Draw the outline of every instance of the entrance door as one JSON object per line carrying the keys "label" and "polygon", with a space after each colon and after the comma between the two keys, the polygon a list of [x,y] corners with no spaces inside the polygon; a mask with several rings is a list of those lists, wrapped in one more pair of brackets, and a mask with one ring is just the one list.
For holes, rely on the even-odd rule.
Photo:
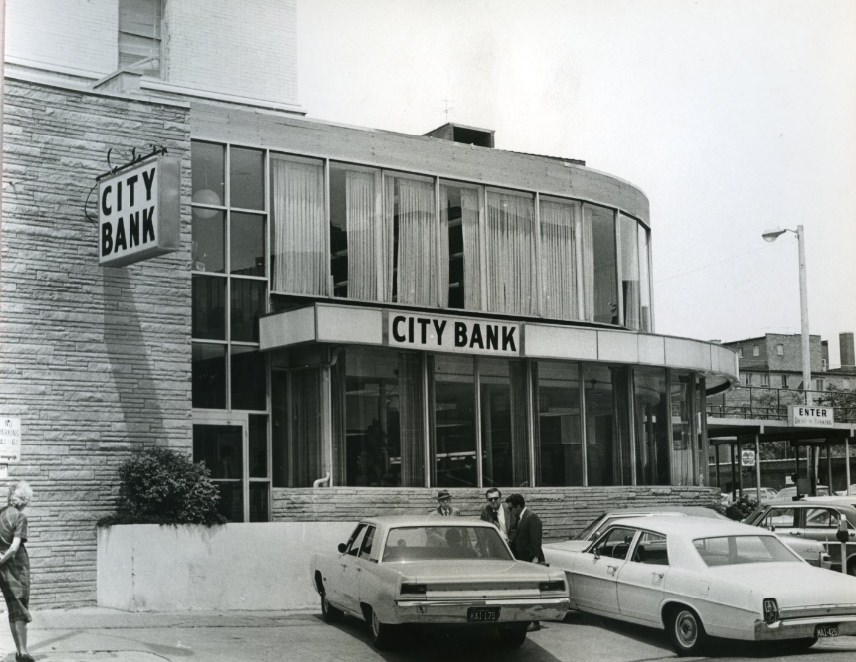
{"label": "entrance door", "polygon": [[269,521],[269,481],[266,421],[266,417],[237,413],[213,412],[194,412],[193,439],[193,458],[195,462],[204,461],[221,495],[219,511],[231,522]]}

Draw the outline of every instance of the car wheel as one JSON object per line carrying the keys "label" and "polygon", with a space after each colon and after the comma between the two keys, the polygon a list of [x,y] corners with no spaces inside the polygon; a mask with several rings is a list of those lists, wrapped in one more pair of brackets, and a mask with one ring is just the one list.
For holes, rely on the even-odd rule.
{"label": "car wheel", "polygon": [[498,631],[500,639],[503,645],[509,648],[518,648],[525,642],[529,622],[524,622],[520,623],[514,623],[500,626]]}
{"label": "car wheel", "polygon": [[671,609],[666,618],[666,627],[668,636],[673,647],[679,656],[693,655],[697,654],[705,644],[707,638],[701,620],[693,610],[685,606],[681,606]]}
{"label": "car wheel", "polygon": [[395,631],[395,626],[388,624],[382,623],[379,619],[375,611],[371,608],[369,618],[369,625],[372,642],[377,649],[382,650],[389,649],[393,643]]}
{"label": "car wheel", "polygon": [[856,558],[852,558],[848,560],[847,567],[847,574],[852,576],[856,576]]}
{"label": "car wheel", "polygon": [[326,597],[326,593],[321,593],[321,607],[322,617],[324,621],[329,623],[341,621],[345,613],[344,612],[330,604]]}

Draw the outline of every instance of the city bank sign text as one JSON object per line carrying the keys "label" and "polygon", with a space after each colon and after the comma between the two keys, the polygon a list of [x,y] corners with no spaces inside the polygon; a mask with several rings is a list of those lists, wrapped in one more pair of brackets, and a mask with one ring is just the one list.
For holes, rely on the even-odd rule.
{"label": "city bank sign text", "polygon": [[388,319],[388,345],[431,351],[490,355],[499,356],[519,356],[521,352],[520,324],[483,320],[398,313],[390,312]]}
{"label": "city bank sign text", "polygon": [[123,266],[179,249],[180,199],[179,195],[180,175],[178,159],[159,155],[122,169],[101,180],[99,184],[99,265],[104,266]]}

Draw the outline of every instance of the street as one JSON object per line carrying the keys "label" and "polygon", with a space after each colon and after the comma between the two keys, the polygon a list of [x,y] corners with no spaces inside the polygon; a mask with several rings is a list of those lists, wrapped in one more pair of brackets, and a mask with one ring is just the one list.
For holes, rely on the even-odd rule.
{"label": "street", "polygon": [[[376,651],[370,643],[366,624],[350,617],[335,626],[324,623],[318,613],[234,612],[129,613],[96,608],[35,612],[30,631],[31,651],[37,660],[71,662],[118,660],[122,662],[179,662],[184,660],[262,662],[298,661],[409,662],[465,662],[525,660],[529,662],[570,662],[582,660],[605,662],[651,662],[677,659],[662,632],[572,612],[563,623],[545,622],[541,631],[530,633],[520,650],[505,650],[490,633],[456,629],[417,629],[406,632],[400,645],[391,651]],[[706,656],[686,660],[787,660],[791,662],[848,661],[856,658],[856,637],[843,637],[818,644],[804,653],[792,654],[766,646],[716,642]],[[0,636],[1,662],[15,660],[8,628]]]}

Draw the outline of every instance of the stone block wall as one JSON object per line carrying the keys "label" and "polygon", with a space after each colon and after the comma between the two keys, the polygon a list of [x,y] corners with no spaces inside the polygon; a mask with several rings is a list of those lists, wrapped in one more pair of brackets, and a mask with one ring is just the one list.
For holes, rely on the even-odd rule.
{"label": "stone block wall", "polygon": [[[523,495],[527,504],[542,519],[544,542],[562,540],[581,530],[595,517],[608,510],[635,507],[690,506],[712,506],[719,503],[719,488],[703,487],[637,486],[633,487],[551,487],[502,489],[503,499],[516,490]],[[273,490],[273,519],[277,521],[352,521],[368,515],[424,514],[436,506],[436,491],[416,488],[393,488],[335,487],[280,490]],[[483,489],[448,489],[453,497],[453,505],[461,510],[463,515],[477,517],[485,500]]]}
{"label": "stone block wall", "polygon": [[[65,605],[95,602],[96,519],[113,511],[118,487],[116,469],[134,449],[154,444],[191,448],[190,145],[187,106],[150,103],[40,85],[22,78],[6,78],[4,91],[2,233],[0,237],[0,415],[21,418],[22,435],[21,463],[9,466],[10,481],[25,477],[34,487],[28,547],[33,567],[33,605]],[[125,162],[133,149],[145,154],[151,144],[161,145],[183,160],[181,251],[123,268],[103,268],[98,265],[97,198],[96,177],[109,169],[108,149],[114,166]]]}

